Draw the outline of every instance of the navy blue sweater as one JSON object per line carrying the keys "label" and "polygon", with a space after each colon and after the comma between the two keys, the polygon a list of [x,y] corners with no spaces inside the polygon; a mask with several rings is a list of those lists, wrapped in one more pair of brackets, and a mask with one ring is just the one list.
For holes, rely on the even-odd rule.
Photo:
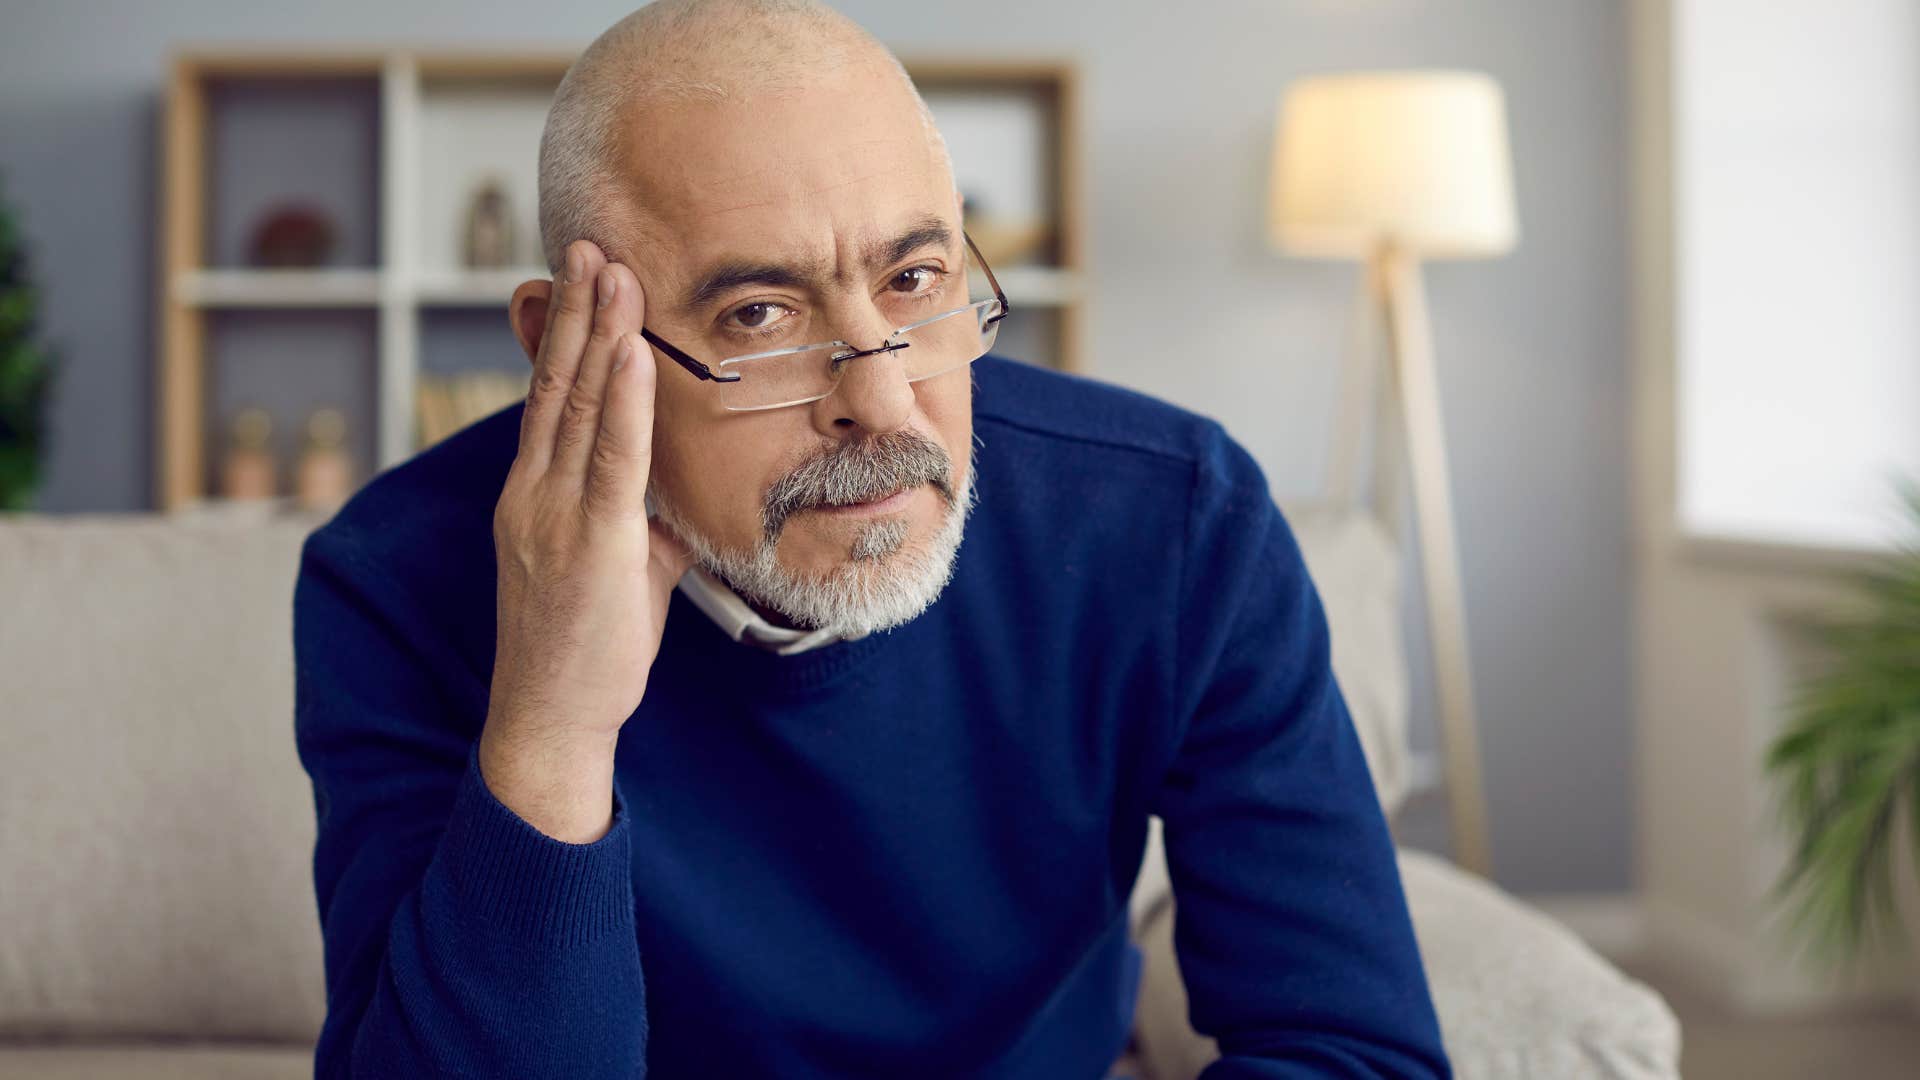
{"label": "navy blue sweater", "polygon": [[319,829],[313,869],[325,950],[329,1010],[316,1055],[319,1077],[452,1076],[530,1078],[987,1077],[1094,1080],[1125,1045],[1139,970],[1127,937],[1127,905],[1151,813],[1163,818],[1176,900],[1176,941],[1196,1028],[1219,1039],[1223,1055],[1205,1077],[1447,1076],[1447,1066],[1383,817],[1330,663],[1325,617],[1293,538],[1254,460],[1214,422],[1122,389],[989,356],[975,364],[978,503],[943,597],[907,626],[785,657],[733,641],[677,591],[645,699],[619,737],[613,827],[601,841],[575,846],[547,838],[495,800],[477,773],[473,750],[486,713],[496,622],[491,516],[516,446],[520,407],[503,410],[375,479],[305,544],[295,600],[298,749],[313,782]]}

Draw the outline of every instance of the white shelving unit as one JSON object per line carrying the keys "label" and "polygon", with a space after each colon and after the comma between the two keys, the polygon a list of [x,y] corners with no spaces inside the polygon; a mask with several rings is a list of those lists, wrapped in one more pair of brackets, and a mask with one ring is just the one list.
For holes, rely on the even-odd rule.
{"label": "white shelving unit", "polygon": [[546,266],[537,264],[512,269],[424,272],[419,275],[414,283],[414,296],[416,303],[428,306],[461,307],[479,307],[504,306],[520,283],[533,278],[549,276]]}
{"label": "white shelving unit", "polygon": [[339,307],[370,306],[378,302],[383,285],[383,274],[374,270],[341,268],[309,270],[201,270],[184,273],[175,277],[173,293],[176,302],[202,308],[269,307]]}
{"label": "white shelving unit", "polygon": [[[535,223],[537,148],[550,98],[573,56],[554,54],[464,54],[389,50],[331,54],[187,53],[175,59],[164,122],[165,179],[158,400],[158,501],[169,510],[202,503],[208,496],[212,433],[224,429],[223,418],[207,416],[211,320],[245,309],[257,322],[280,310],[370,311],[375,321],[374,416],[353,419],[372,426],[373,469],[389,467],[416,452],[416,392],[423,368],[423,336],[448,320],[504,308],[514,288],[529,278],[546,277]],[[214,154],[228,151],[208,136],[223,101],[257,87],[292,85],[350,86],[349,96],[377,98],[377,164],[369,181],[376,265],[289,270],[209,265],[210,235],[223,207],[213,205]],[[998,175],[982,185],[1006,189],[1010,169],[1039,170],[1025,203],[1045,204],[1054,215],[1049,264],[994,267],[1017,311],[1036,313],[1052,337],[1038,361],[1076,369],[1081,280],[1075,137],[1076,80],[1066,64],[941,61],[908,62],[927,97],[965,129],[961,139],[975,157],[993,154],[993,127],[1026,95],[1037,115],[1010,127]],[[460,243],[472,190],[482,177],[493,177],[506,191],[518,266],[478,271],[462,265]]]}

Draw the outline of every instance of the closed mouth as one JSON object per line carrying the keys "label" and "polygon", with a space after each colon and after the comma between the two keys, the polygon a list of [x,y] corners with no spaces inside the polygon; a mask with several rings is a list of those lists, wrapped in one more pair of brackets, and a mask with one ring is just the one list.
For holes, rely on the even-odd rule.
{"label": "closed mouth", "polygon": [[909,490],[903,487],[875,496],[851,502],[823,503],[818,505],[823,509],[840,509],[870,505],[887,501]]}

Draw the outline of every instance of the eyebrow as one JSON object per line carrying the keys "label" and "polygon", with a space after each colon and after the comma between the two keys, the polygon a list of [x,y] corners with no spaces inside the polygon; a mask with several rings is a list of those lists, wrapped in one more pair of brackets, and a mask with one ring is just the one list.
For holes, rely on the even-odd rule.
{"label": "eyebrow", "polygon": [[[682,310],[698,310],[734,289],[748,285],[798,288],[816,284],[828,276],[823,261],[779,262],[739,259],[727,259],[716,265],[697,280],[685,293],[681,302]],[[954,231],[944,220],[931,216],[918,221],[893,238],[870,242],[863,247],[862,256],[867,266],[882,265],[898,261],[929,246],[951,247]]]}

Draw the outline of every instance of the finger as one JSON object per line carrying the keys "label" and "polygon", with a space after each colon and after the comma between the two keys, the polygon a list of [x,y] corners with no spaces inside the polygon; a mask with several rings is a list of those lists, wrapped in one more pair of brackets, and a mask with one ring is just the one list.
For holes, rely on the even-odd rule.
{"label": "finger", "polygon": [[657,370],[652,352],[637,332],[622,336],[619,371],[612,371],[583,496],[599,515],[646,518],[645,496],[650,472]]}
{"label": "finger", "polygon": [[624,338],[640,326],[643,302],[637,279],[628,267],[611,262],[602,268],[596,281],[596,305],[591,334],[585,345],[576,379],[562,411],[548,473],[557,482],[577,487],[584,481],[599,433],[605,396],[615,356]]}
{"label": "finger", "polygon": [[559,419],[578,373],[583,345],[589,337],[594,309],[594,283],[606,257],[592,241],[580,240],[568,245],[562,277],[556,281],[522,419],[520,454],[529,466],[543,472],[551,461]]}

